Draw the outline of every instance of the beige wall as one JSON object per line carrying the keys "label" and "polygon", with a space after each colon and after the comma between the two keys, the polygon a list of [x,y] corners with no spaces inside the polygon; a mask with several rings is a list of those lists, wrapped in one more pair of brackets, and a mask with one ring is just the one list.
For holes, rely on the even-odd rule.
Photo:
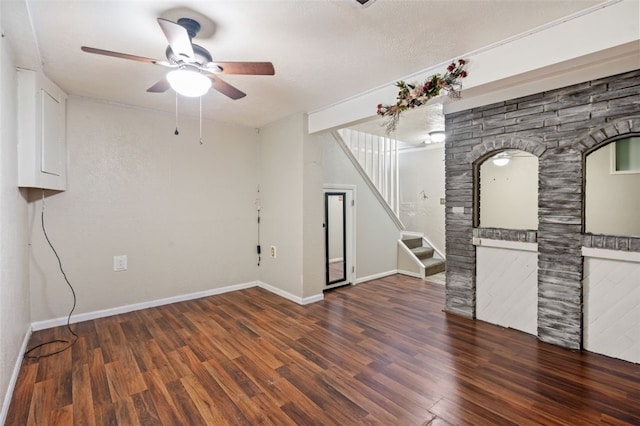
{"label": "beige wall", "polygon": [[[303,114],[295,114],[264,127],[260,133],[260,180],[262,208],[261,237],[264,256],[260,272],[261,281],[300,299],[321,295],[324,281],[323,257],[324,245],[322,230],[323,211],[322,196],[322,146],[317,137],[308,135],[306,128],[307,117]],[[276,246],[277,258],[270,257],[270,249],[272,245]]]}
{"label": "beige wall", "polygon": [[325,266],[324,261],[325,251],[324,230],[322,226],[324,219],[323,183],[324,179],[323,146],[321,138],[313,135],[308,135],[308,116],[302,115],[304,125],[303,152],[303,241],[303,297],[307,298],[321,294],[325,284]]}
{"label": "beige wall", "polygon": [[[440,198],[445,198],[444,146],[418,150],[406,152],[400,151],[399,159],[400,205],[400,218],[407,230],[422,233],[440,253],[445,253],[445,206],[440,204]],[[426,196],[426,200],[422,195],[422,190]]]}
{"label": "beige wall", "polygon": [[397,241],[400,236],[400,230],[391,219],[347,157],[331,134],[324,132],[321,136],[324,147],[324,176],[325,184],[352,185],[356,186],[355,200],[356,204],[356,219],[354,225],[356,229],[356,280],[397,270]]}
{"label": "beige wall", "polygon": [[[174,118],[169,114],[72,97],[68,101],[67,129],[69,154],[68,191],[61,193],[46,192],[46,223],[49,235],[56,247],[78,296],[77,314],[255,281],[257,273],[255,258],[256,232],[255,198],[258,181],[258,157],[257,136],[253,130],[203,121],[204,145],[198,144],[198,120],[180,117],[180,136],[173,136]],[[32,321],[39,321],[66,315],[71,305],[71,296],[57,269],[56,261],[46,245],[37,222],[41,208],[40,191],[35,192],[29,214],[32,248],[31,277]],[[113,255],[128,255],[128,271],[113,272]]]}
{"label": "beige wall", "polygon": [[640,236],[640,173],[611,175],[610,157],[611,153],[609,144],[595,151],[587,156],[585,175],[586,180],[585,191],[585,232],[614,235]]}
{"label": "beige wall", "polygon": [[[262,203],[261,238],[264,256],[260,270],[260,280],[283,291],[302,298],[303,214],[303,181],[302,177],[303,169],[303,130],[304,126],[301,114],[292,116],[262,128],[260,135],[260,195]],[[276,258],[270,257],[270,248],[273,244],[276,248]]]}
{"label": "beige wall", "polygon": [[20,349],[30,325],[28,265],[26,190],[19,190],[17,186],[17,162],[16,90],[17,80],[14,64],[7,39],[3,36],[0,40],[0,403],[2,407],[0,414],[0,424],[3,423],[9,401],[8,389],[15,366],[21,359]]}
{"label": "beige wall", "polygon": [[513,156],[508,164],[504,166],[495,166],[490,159],[482,163],[480,171],[480,226],[487,228],[491,227],[496,228],[534,230],[538,229],[538,158],[521,150],[517,155]]}

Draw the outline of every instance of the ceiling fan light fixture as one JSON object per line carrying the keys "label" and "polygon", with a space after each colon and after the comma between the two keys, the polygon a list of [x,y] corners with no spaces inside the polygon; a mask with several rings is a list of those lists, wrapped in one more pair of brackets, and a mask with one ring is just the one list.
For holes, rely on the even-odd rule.
{"label": "ceiling fan light fixture", "polygon": [[435,130],[437,131],[433,131],[429,132],[430,141],[433,143],[441,143],[445,141],[445,132],[441,130]]}
{"label": "ceiling fan light fixture", "polygon": [[166,77],[173,90],[182,95],[188,97],[200,97],[207,93],[212,85],[211,79],[200,73],[198,70],[180,69],[169,72]]}

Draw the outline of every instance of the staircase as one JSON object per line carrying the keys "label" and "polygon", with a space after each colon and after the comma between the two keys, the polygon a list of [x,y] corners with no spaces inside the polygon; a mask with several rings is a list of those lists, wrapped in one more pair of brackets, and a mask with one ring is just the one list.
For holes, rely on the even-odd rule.
{"label": "staircase", "polygon": [[403,236],[401,242],[418,260],[424,268],[424,272],[422,278],[445,271],[446,267],[445,261],[440,254],[435,251],[422,237],[410,236]]}

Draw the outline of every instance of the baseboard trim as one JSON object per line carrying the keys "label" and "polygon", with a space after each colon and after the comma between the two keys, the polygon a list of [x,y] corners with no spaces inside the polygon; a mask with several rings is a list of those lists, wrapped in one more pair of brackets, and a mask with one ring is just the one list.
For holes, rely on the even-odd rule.
{"label": "baseboard trim", "polygon": [[32,332],[32,328],[29,327],[26,332],[15,363],[6,392],[2,407],[0,414],[0,425],[4,425],[7,417],[9,408],[17,381],[22,363],[23,359],[23,355],[26,351]]}
{"label": "baseboard trim", "polygon": [[288,292],[261,281],[257,281],[257,286],[266,290],[279,296],[287,299],[301,305],[305,305],[323,300],[324,296],[322,293],[304,298],[299,297],[292,294]]}
{"label": "baseboard trim", "polygon": [[[258,286],[277,295],[302,305],[308,304],[323,300],[324,296],[322,293],[304,298],[299,297],[263,282],[259,281],[251,282],[227,286],[203,291],[180,295],[112,308],[74,315],[70,318],[70,323],[76,323],[111,316],[143,309],[165,305],[235,291],[246,289],[253,287]],[[34,331],[46,329],[64,325],[67,323],[67,316],[48,320],[33,322],[30,329]]]}
{"label": "baseboard trim", "polygon": [[420,273],[418,273],[406,270],[399,270],[401,269],[397,270],[397,273],[408,276],[421,279],[424,279],[423,276],[422,277]]}
{"label": "baseboard trim", "polygon": [[[70,323],[76,323],[139,310],[154,307],[215,295],[255,287],[258,282],[251,282],[233,285],[197,292],[174,296],[166,298],[133,304],[75,315],[71,317]],[[46,329],[67,324],[67,316],[48,320],[35,322],[30,326],[33,331]]]}
{"label": "baseboard trim", "polygon": [[388,271],[359,278],[355,279],[355,284],[357,284],[385,277],[399,273],[397,269],[396,269]]}

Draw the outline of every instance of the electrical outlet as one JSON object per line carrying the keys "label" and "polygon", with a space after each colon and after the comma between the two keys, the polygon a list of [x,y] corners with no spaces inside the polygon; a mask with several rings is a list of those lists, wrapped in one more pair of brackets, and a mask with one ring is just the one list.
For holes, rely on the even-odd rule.
{"label": "electrical outlet", "polygon": [[270,255],[272,258],[276,258],[277,253],[276,248],[277,247],[272,245],[270,248]]}
{"label": "electrical outlet", "polygon": [[127,255],[118,255],[113,257],[113,267],[114,271],[126,271],[127,269]]}
{"label": "electrical outlet", "polygon": [[445,205],[446,203],[446,202],[445,198],[440,198],[440,203],[441,205]]}

